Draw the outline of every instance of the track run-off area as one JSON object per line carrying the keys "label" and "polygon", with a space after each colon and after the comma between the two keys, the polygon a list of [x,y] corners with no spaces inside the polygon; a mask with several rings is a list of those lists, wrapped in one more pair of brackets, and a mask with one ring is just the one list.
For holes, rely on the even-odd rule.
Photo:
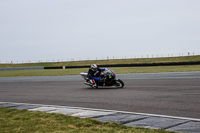
{"label": "track run-off area", "polygon": [[80,75],[58,76],[43,76],[21,77],[0,77],[0,102],[30,103],[35,104],[58,105],[63,106],[67,106],[89,108],[124,111],[133,112],[155,114],[182,117],[195,118],[200,119],[200,71],[194,72],[181,72],[159,73],[146,73],[124,74],[118,74],[117,76],[124,81],[125,85],[124,88],[120,89],[105,87],[100,87],[97,89],[93,89],[88,86],[84,85],[84,80]]}

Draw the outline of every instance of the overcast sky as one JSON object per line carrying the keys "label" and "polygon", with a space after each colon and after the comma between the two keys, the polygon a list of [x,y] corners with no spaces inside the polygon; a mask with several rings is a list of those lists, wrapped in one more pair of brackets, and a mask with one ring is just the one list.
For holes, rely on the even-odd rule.
{"label": "overcast sky", "polygon": [[0,62],[19,62],[28,60],[34,62],[40,60],[46,61],[61,60],[71,60],[73,57],[75,60],[92,59],[113,58],[113,56],[119,58],[140,57],[155,56],[182,55],[187,55],[188,52],[200,55],[200,0],[0,0]]}

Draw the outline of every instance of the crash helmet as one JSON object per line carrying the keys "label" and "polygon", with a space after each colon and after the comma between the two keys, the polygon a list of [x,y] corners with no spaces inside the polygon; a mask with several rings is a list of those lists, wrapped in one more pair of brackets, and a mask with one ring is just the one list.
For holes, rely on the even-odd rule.
{"label": "crash helmet", "polygon": [[93,71],[97,71],[97,65],[96,64],[92,64],[91,67],[92,72]]}

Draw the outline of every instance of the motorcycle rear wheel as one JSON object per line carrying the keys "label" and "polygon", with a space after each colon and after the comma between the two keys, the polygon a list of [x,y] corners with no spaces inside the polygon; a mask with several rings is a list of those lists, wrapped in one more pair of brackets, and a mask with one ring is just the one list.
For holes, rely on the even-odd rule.
{"label": "motorcycle rear wheel", "polygon": [[116,79],[115,87],[118,88],[123,88],[124,86],[124,82],[122,80],[118,79],[117,81]]}
{"label": "motorcycle rear wheel", "polygon": [[91,86],[92,88],[97,89],[98,87],[98,85],[94,86]]}

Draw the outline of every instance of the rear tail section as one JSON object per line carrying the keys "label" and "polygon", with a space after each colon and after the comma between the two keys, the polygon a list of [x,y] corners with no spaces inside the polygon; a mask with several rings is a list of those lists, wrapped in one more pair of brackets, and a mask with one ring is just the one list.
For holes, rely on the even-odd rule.
{"label": "rear tail section", "polygon": [[87,72],[81,72],[80,75],[86,80],[87,80],[88,74]]}

